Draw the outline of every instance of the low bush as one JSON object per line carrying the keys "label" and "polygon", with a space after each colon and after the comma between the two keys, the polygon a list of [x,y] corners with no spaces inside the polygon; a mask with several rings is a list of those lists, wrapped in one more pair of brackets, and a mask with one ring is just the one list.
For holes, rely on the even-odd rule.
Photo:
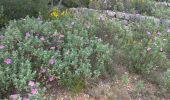
{"label": "low bush", "polygon": [[154,16],[161,19],[169,19],[170,21],[170,16],[169,18],[170,14],[170,8],[164,7],[166,8],[160,7],[153,10],[153,16]]}
{"label": "low bush", "polygon": [[149,74],[150,72],[158,67],[161,68],[165,68],[167,63],[166,56],[166,46],[168,42],[168,41],[166,37],[166,33],[165,31],[161,31],[163,28],[158,25],[155,24],[151,21],[146,20],[146,22],[143,22],[139,24],[133,25],[132,29],[133,35],[131,39],[127,41],[127,47],[125,48],[127,52],[126,53],[130,63],[129,66],[130,69],[138,73]]}
{"label": "low bush", "polygon": [[23,0],[22,1],[18,0],[1,0],[0,2],[0,6],[3,6],[4,8],[4,14],[7,18],[9,20],[23,18],[27,16],[27,15],[37,17],[39,14],[40,13],[45,17],[47,15],[48,15],[49,8],[48,6],[49,0]]}
{"label": "low bush", "polygon": [[8,20],[7,19],[5,15],[4,14],[4,10],[3,6],[0,6],[0,28],[4,26],[5,24],[5,22],[6,24]]}
{"label": "low bush", "polygon": [[[18,93],[25,91],[26,93],[28,89],[28,82],[30,81],[39,82],[37,81],[45,76],[45,80],[49,82],[55,80],[59,80],[59,82],[66,86],[71,90],[76,87],[77,91],[84,87],[84,81],[88,79],[96,78],[101,75],[103,70],[105,70],[105,66],[110,60],[112,54],[112,50],[109,45],[105,43],[98,38],[97,39],[95,34],[96,26],[92,22],[89,31],[87,31],[87,27],[84,27],[85,23],[81,22],[86,20],[82,17],[83,20],[78,19],[66,16],[67,17],[57,18],[51,21],[44,22],[38,19],[32,18],[27,17],[26,19],[18,20],[11,21],[5,29],[1,31],[0,50],[0,56],[1,54],[0,60],[1,64],[0,65],[0,75],[1,73],[0,80],[0,86],[1,96],[10,95],[12,90]],[[75,83],[76,80],[79,83]],[[76,84],[77,86],[72,87]]]}

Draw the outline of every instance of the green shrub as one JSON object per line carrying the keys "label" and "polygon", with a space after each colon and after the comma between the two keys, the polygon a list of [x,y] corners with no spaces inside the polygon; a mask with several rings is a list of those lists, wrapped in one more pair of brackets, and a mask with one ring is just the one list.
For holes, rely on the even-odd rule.
{"label": "green shrub", "polygon": [[[0,60],[0,75],[1,73],[0,80],[0,91],[4,91],[0,94],[2,95],[6,94],[10,95],[10,91],[16,91],[19,93],[28,89],[28,81],[33,80],[38,82],[38,77],[44,77],[47,81],[55,79],[58,77],[60,82],[65,85],[72,90],[73,85],[78,85],[75,86],[78,92],[83,86],[85,79],[97,78],[105,68],[104,66],[110,61],[110,57],[112,54],[112,50],[108,44],[104,43],[94,35],[96,29],[95,24],[91,23],[92,25],[91,29],[87,32],[87,27],[84,27],[84,23],[81,22],[85,20],[85,18],[81,17],[82,21],[76,18],[74,21],[71,17],[67,17],[58,18],[55,20],[44,22],[37,19],[28,17],[24,19],[16,21],[16,20],[10,22],[8,26],[1,32],[1,37],[5,36],[0,41],[1,46],[0,55],[1,55]],[[47,69],[45,74],[41,74],[42,68],[43,70]],[[72,22],[76,23],[73,26]],[[68,81],[71,83],[68,85]],[[78,83],[74,82],[77,81]]]}
{"label": "green shrub", "polygon": [[116,5],[114,6],[114,10],[120,11],[124,11],[125,10],[124,5],[122,2],[116,2]]}
{"label": "green shrub", "polygon": [[138,13],[143,13],[141,14],[145,13],[149,15],[151,15],[154,8],[154,4],[152,0],[147,1],[149,0],[131,0],[130,4],[131,2],[131,7],[135,9]]}
{"label": "green shrub", "polygon": [[[88,7],[89,3],[89,0],[63,0],[62,3],[63,6],[67,8],[78,7]],[[58,4],[59,2],[59,0],[55,0],[55,4]]]}
{"label": "green shrub", "polygon": [[167,63],[166,56],[166,46],[168,42],[166,36],[166,32],[162,31],[162,28],[159,26],[150,21],[146,20],[146,22],[144,21],[143,23],[137,24],[133,24],[132,30],[133,34],[131,39],[127,41],[126,53],[130,63],[129,66],[129,67],[131,70],[136,72],[139,73],[147,74],[158,67],[163,68],[164,66],[165,68]]}
{"label": "green shrub", "polygon": [[[53,57],[53,53],[49,50],[44,49],[43,46],[44,45],[40,40],[37,33],[35,32],[42,32],[48,34],[52,31],[49,24],[51,24],[49,22],[42,24],[43,23],[37,20],[27,18],[25,22],[24,20],[14,21],[10,22],[6,29],[1,33],[1,37],[5,38],[0,40],[1,45],[0,56],[1,54],[0,61],[1,62],[0,67],[1,71],[0,72],[1,73],[0,80],[1,85],[0,86],[3,95],[10,92],[8,91],[12,91],[16,90],[19,92],[27,89],[27,82],[30,80],[34,80],[37,73],[36,70],[40,68],[42,66],[49,66],[48,62],[51,57],[52,55]],[[42,56],[41,59],[37,57]],[[38,52],[37,54],[35,53]]]}
{"label": "green shrub", "polygon": [[5,22],[6,24],[8,20],[7,19],[5,15],[4,14],[4,10],[3,6],[0,6],[0,28],[4,26],[5,24]]}
{"label": "green shrub", "polygon": [[165,6],[165,8],[161,7],[157,8],[153,11],[153,16],[158,17],[156,18],[166,19],[170,19],[169,15],[170,17],[170,8],[166,8]]}
{"label": "green shrub", "polygon": [[150,1],[146,0],[117,0],[119,1],[115,0],[112,0],[110,1],[111,5],[110,9],[121,11],[124,11],[132,13],[137,13],[144,14],[146,13],[147,15],[151,15],[154,9],[155,9],[153,0],[148,0]]}
{"label": "green shrub", "polygon": [[48,10],[49,10],[48,6],[49,0],[1,0],[0,2],[0,6],[3,6],[4,8],[4,15],[9,19],[17,19],[26,17],[27,15],[37,17],[39,14],[40,11],[42,15],[45,16],[48,14]]}

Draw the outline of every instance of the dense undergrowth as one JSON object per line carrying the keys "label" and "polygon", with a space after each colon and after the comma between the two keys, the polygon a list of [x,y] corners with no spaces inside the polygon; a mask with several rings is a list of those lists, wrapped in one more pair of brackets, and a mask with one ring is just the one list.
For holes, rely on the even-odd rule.
{"label": "dense undergrowth", "polygon": [[[49,88],[48,85],[55,81],[58,84],[75,93],[82,91],[86,86],[87,81],[97,79],[101,76],[106,78],[110,77],[113,79],[115,73],[114,70],[115,65],[121,63],[126,66],[131,73],[136,73],[142,75],[147,75],[154,71],[154,70],[161,69],[165,70],[163,78],[164,80],[164,86],[168,91],[170,88],[170,78],[169,63],[167,57],[170,52],[170,25],[158,25],[152,20],[145,19],[143,22],[132,22],[126,26],[122,24],[119,20],[100,16],[98,13],[92,13],[88,12],[82,13],[75,13],[67,11],[60,11],[57,9],[53,9],[48,14],[48,18],[45,20],[41,18],[25,17],[26,14],[22,13],[25,18],[16,20],[9,21],[7,25],[1,29],[0,34],[0,98],[1,99],[26,100],[45,99],[45,90]],[[146,13],[153,12],[148,3],[144,4],[143,1],[139,9],[137,6],[139,2],[135,2],[132,8],[128,8],[141,13]],[[121,2],[115,2],[117,3],[113,8],[124,12],[125,8],[121,8],[118,6],[127,7]],[[5,21],[1,20],[3,23],[7,20],[7,16],[2,8],[0,15]],[[156,16],[160,16],[169,19],[168,15],[165,17],[158,13],[152,13]],[[116,56],[121,56],[121,60],[117,59]],[[167,8],[167,13],[165,10],[165,14],[169,15]],[[92,7],[94,7],[92,2],[90,2]],[[101,5],[95,5],[99,7]]]}

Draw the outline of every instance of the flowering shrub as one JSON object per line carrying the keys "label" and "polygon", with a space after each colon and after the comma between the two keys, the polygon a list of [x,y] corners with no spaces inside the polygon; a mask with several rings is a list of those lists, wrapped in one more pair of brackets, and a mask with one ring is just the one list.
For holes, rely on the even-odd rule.
{"label": "flowering shrub", "polygon": [[[94,31],[87,31],[83,24],[77,18],[74,25],[70,26],[72,20],[71,18],[67,19],[58,19],[51,21],[43,22],[37,19],[27,17],[26,19],[15,21],[11,21],[9,25],[1,32],[0,47],[0,75],[1,73],[0,80],[0,86],[1,96],[10,95],[10,91],[15,91],[19,93],[23,91],[27,91],[28,93],[29,86],[33,87],[35,82],[44,77],[46,81],[50,82],[56,80],[58,80],[65,85],[69,87],[72,86],[75,80],[84,82],[85,79],[97,78],[101,73],[106,63],[109,62],[111,54],[111,49],[109,44],[104,44],[100,39],[96,38],[95,34],[90,34]],[[31,88],[32,93],[33,95],[37,92],[36,88]],[[68,82],[71,82],[71,84],[67,85]]]}
{"label": "flowering shrub", "polygon": [[165,31],[160,32],[157,30],[162,30],[162,29],[155,25],[154,30],[153,27],[154,25],[150,26],[147,27],[147,25],[149,25],[152,23],[148,22],[147,23],[137,24],[136,28],[134,25],[132,29],[134,33],[133,32],[132,38],[127,41],[126,53],[130,63],[129,65],[130,69],[136,72],[146,74],[151,73],[149,72],[159,67],[166,67],[167,62],[166,57],[166,46],[168,42],[167,40],[166,33]]}
{"label": "flowering shrub", "polygon": [[[45,100],[48,98],[44,96],[46,94],[44,94],[46,89],[44,88],[40,89],[39,85],[41,85],[33,81],[29,81],[28,84],[28,89],[27,94],[18,94],[14,93],[9,96],[10,99],[15,100],[37,100],[38,99]],[[47,97],[51,99],[50,100],[53,98],[52,95],[51,97]]]}
{"label": "flowering shrub", "polygon": [[[9,26],[2,32],[1,37],[3,37],[0,41],[1,46],[0,55],[1,55],[0,60],[1,61],[0,68],[1,69],[0,74],[1,72],[0,80],[1,84],[0,87],[2,92],[1,95],[5,95],[6,94],[10,92],[8,91],[19,91],[26,90],[27,88],[27,84],[28,80],[34,80],[38,69],[46,63],[46,65],[48,65],[48,61],[52,55],[52,53],[48,50],[43,50],[43,42],[39,38],[43,36],[38,37],[38,33],[34,33],[34,31],[39,32],[41,32],[35,29],[33,29],[33,28],[29,30],[29,28],[33,27],[35,28],[39,27],[40,28],[39,24],[42,27],[45,27],[36,21],[34,25],[35,25],[35,27],[31,25],[34,23],[32,18],[26,21],[20,21],[16,22],[16,21],[11,22]],[[39,56],[42,55],[46,57],[38,58],[36,57]],[[23,23],[23,25],[22,26],[18,26],[22,24],[19,23]],[[36,52],[40,52],[37,54],[36,56]],[[30,31],[33,30],[32,32]]]}

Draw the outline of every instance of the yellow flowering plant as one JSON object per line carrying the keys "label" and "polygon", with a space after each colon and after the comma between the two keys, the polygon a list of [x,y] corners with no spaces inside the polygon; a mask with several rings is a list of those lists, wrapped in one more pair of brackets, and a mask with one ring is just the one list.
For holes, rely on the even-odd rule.
{"label": "yellow flowering plant", "polygon": [[66,15],[67,14],[67,10],[62,11],[57,8],[54,7],[50,13],[50,17],[55,18],[62,17]]}

